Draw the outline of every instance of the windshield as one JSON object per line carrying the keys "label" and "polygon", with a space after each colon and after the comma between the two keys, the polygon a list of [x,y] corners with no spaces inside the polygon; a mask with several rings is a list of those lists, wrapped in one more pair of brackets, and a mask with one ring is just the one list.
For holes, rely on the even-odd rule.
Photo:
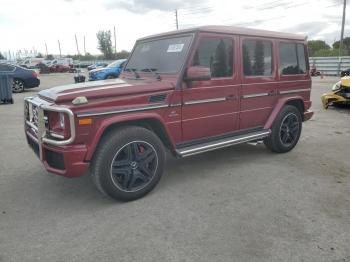
{"label": "windshield", "polygon": [[182,36],[178,37],[154,40],[147,42],[141,42],[137,43],[127,65],[125,70],[128,71],[128,69],[134,71],[155,71],[158,73],[178,73],[183,65],[191,42],[192,36]]}
{"label": "windshield", "polygon": [[122,63],[126,61],[125,59],[121,59],[123,60],[118,60],[109,64],[107,67],[109,68],[114,67],[119,67]]}

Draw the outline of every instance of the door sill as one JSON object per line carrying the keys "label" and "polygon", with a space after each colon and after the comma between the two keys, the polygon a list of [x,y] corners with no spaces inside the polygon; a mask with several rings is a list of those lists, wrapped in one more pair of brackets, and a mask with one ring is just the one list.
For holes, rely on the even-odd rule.
{"label": "door sill", "polygon": [[270,135],[271,131],[270,129],[266,129],[260,131],[252,132],[241,135],[238,135],[208,142],[194,145],[185,147],[178,148],[177,147],[176,152],[179,157],[185,157],[206,152],[221,148],[227,147],[256,140],[262,139]]}

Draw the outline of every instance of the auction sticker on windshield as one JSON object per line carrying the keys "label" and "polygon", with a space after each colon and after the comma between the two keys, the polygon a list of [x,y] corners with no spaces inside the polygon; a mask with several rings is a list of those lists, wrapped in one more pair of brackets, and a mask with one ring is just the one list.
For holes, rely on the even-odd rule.
{"label": "auction sticker on windshield", "polygon": [[170,44],[167,50],[168,54],[170,52],[181,52],[183,50],[184,44]]}

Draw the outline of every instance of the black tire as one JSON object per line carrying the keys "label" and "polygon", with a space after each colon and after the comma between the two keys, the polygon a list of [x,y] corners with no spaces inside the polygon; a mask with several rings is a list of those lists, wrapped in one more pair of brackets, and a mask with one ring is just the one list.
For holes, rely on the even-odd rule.
{"label": "black tire", "polygon": [[91,176],[94,183],[99,190],[106,195],[118,200],[125,201],[131,201],[142,197],[151,191],[158,183],[163,173],[165,162],[165,151],[162,141],[152,132],[145,128],[132,126],[115,129],[106,134],[102,139],[98,147],[93,159],[90,171]]}
{"label": "black tire", "polygon": [[302,128],[302,118],[299,110],[295,107],[291,105],[284,106],[279,114],[275,120],[272,127],[270,136],[264,140],[264,143],[271,151],[279,153],[285,153],[293,149],[299,140]]}
{"label": "black tire", "polygon": [[105,78],[108,79],[112,79],[117,78],[113,75],[109,75]]}
{"label": "black tire", "polygon": [[23,81],[19,79],[14,79],[13,81],[12,92],[15,93],[20,93],[24,91],[25,85]]}

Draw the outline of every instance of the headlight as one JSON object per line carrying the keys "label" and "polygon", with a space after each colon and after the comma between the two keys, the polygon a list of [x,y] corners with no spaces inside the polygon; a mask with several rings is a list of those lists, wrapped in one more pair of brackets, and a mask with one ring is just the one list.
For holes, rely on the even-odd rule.
{"label": "headlight", "polygon": [[51,111],[47,111],[46,113],[48,120],[48,125],[47,130],[50,135],[54,137],[59,139],[63,139],[67,137],[69,137],[69,124],[67,115],[64,113],[55,112]]}
{"label": "headlight", "polygon": [[333,85],[332,90],[332,91],[336,91],[336,90],[340,89],[340,87],[341,83],[339,82],[337,82],[337,83]]}

